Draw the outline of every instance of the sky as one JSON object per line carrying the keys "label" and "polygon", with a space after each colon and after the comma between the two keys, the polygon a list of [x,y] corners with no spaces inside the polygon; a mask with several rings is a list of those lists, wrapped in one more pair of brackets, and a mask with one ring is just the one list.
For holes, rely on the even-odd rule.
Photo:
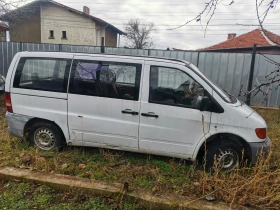
{"label": "sky", "polygon": [[[90,9],[90,14],[103,20],[124,31],[124,24],[131,19],[139,19],[143,24],[151,22],[155,24],[157,31],[152,34],[153,40],[155,45],[154,49],[160,49],[175,48],[189,50],[194,50],[202,48],[226,41],[228,33],[235,33],[239,35],[246,33],[257,28],[259,26],[241,26],[236,24],[258,24],[256,13],[255,0],[234,0],[233,4],[229,5],[233,0],[223,0],[218,6],[215,14],[214,14],[205,34],[205,26],[210,17],[210,14],[202,16],[201,23],[194,21],[178,29],[168,30],[183,24],[192,19],[204,9],[205,5],[209,0],[145,0],[66,0],[55,0],[58,2],[81,11],[83,10],[83,6],[88,6]],[[280,2],[278,5],[270,11],[264,23],[264,28],[274,33],[280,34]],[[267,7],[266,5],[272,0],[264,0],[264,5],[260,7],[260,15]],[[121,37],[120,46],[124,46],[126,41],[124,37]]]}

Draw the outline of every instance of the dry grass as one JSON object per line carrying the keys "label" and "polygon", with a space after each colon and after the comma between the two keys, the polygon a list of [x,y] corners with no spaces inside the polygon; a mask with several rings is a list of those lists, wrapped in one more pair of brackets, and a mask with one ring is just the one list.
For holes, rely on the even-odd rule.
{"label": "dry grass", "polygon": [[245,209],[248,207],[252,207],[260,209],[280,209],[280,148],[279,144],[280,138],[280,110],[273,110],[258,108],[255,110],[264,117],[268,125],[268,134],[272,141],[272,146],[270,154],[266,157],[260,156],[257,165],[251,168],[244,168],[235,170],[232,174],[220,174],[217,169],[212,175],[207,174],[202,181],[206,187],[206,192],[214,195],[218,198],[231,204],[240,204]]}
{"label": "dry grass", "polygon": [[154,156],[125,152],[120,152],[90,148],[67,148],[62,152],[42,152],[32,148],[28,147],[27,143],[11,136],[7,131],[7,126],[4,117],[5,108],[3,102],[0,102],[0,166],[9,166],[29,168],[33,170],[40,171],[53,172],[112,182],[129,182],[131,187],[140,188],[144,188],[152,190],[154,194],[169,193],[193,197],[203,198],[207,194],[213,194],[218,200],[222,200],[231,204],[238,204],[244,209],[252,207],[255,209],[280,209],[280,147],[279,143],[280,129],[280,110],[257,109],[257,112],[261,114],[267,122],[269,129],[268,133],[273,142],[272,151],[268,158],[261,158],[255,167],[239,169],[228,175],[222,174],[217,171],[211,175],[205,173],[195,165],[183,160]]}

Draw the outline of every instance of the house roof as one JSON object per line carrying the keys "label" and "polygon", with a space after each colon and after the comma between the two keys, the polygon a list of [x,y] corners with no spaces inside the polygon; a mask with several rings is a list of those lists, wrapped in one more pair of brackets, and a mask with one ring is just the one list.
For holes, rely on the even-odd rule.
{"label": "house roof", "polygon": [[[276,45],[267,38],[265,36],[263,31],[259,29],[256,29],[252,31],[241,35],[231,39],[215,45],[201,49],[199,50],[212,50],[229,49],[246,48],[251,47],[255,44],[259,47],[265,47],[274,46]],[[272,40],[276,42],[280,43],[280,36],[273,33],[269,31],[265,30],[265,34]]]}
{"label": "house roof", "polygon": [[[27,7],[32,6],[35,4],[42,3],[51,3],[60,7],[62,7],[72,12],[74,12],[81,15],[91,19],[96,22],[112,29],[118,33],[122,35],[125,35],[125,33],[119,29],[105,21],[94,16],[86,14],[81,11],[74,9],[65,5],[64,5],[52,0],[36,0],[34,1],[23,6],[23,7]],[[7,13],[0,17],[5,19],[5,17],[9,17],[8,16],[12,11],[8,13]]]}

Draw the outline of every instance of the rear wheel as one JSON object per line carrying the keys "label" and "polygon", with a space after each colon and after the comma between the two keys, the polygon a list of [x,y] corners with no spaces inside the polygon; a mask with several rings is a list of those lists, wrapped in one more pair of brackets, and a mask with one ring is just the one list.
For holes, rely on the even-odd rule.
{"label": "rear wheel", "polygon": [[208,169],[214,168],[213,167],[216,159],[216,161],[217,165],[222,172],[228,173],[232,171],[238,167],[242,158],[242,148],[239,144],[227,139],[226,139],[211,143],[207,149],[206,158],[206,165]]}
{"label": "rear wheel", "polygon": [[35,146],[41,149],[41,150],[48,151],[62,148],[64,145],[64,141],[61,133],[57,126],[51,123],[47,122],[36,122],[31,128],[28,134],[28,139],[31,145]]}

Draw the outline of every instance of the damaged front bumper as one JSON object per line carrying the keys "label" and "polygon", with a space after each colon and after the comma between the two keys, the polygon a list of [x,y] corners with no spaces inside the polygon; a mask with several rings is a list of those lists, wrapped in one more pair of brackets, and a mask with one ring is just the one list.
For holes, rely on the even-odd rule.
{"label": "damaged front bumper", "polygon": [[24,128],[26,124],[32,117],[30,117],[22,115],[12,113],[8,112],[7,111],[5,116],[8,124],[8,129],[11,134],[21,139],[24,139]]}
{"label": "damaged front bumper", "polygon": [[249,143],[249,144],[251,148],[251,165],[255,165],[257,163],[259,155],[262,154],[263,154],[265,158],[266,157],[270,150],[271,142],[270,138],[268,137],[267,136],[266,141],[258,143]]}

